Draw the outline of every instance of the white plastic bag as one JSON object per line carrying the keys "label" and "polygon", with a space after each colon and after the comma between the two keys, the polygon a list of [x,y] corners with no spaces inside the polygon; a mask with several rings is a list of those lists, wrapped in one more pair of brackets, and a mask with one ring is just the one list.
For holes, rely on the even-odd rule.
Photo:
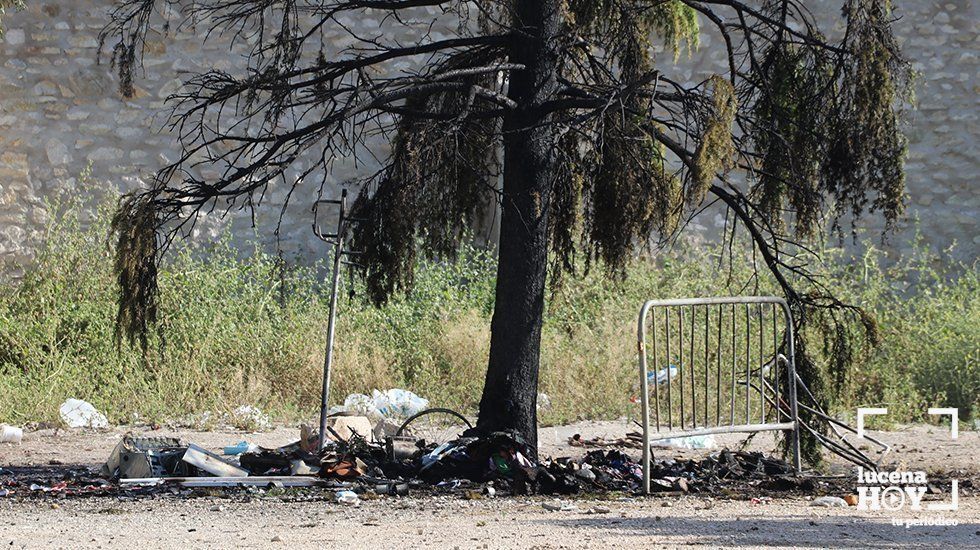
{"label": "white plastic bag", "polygon": [[373,390],[372,396],[361,394],[351,394],[346,397],[343,405],[335,406],[329,410],[328,415],[340,412],[354,413],[368,417],[372,422],[377,423],[386,418],[406,418],[426,409],[430,405],[428,401],[409,391],[402,389],[392,389],[384,391]]}
{"label": "white plastic bag", "polygon": [[0,424],[0,443],[14,443],[18,444],[21,443],[23,436],[23,431],[20,427],[11,426],[7,424]]}
{"label": "white plastic bag", "polygon": [[359,496],[355,492],[348,490],[342,490],[335,493],[335,498],[338,503],[350,506],[355,506],[359,505],[360,501]]}
{"label": "white plastic bag", "polygon": [[228,421],[238,428],[260,431],[268,431],[272,429],[273,425],[269,416],[264,413],[258,408],[251,405],[241,405],[232,412]]}
{"label": "white plastic bag", "polygon": [[703,436],[692,436],[681,438],[673,438],[651,442],[652,445],[667,448],[674,448],[694,450],[699,449],[712,449],[717,447],[717,443],[712,435],[707,435]]}
{"label": "white plastic bag", "polygon": [[92,405],[85,401],[73,398],[68,398],[61,406],[59,410],[62,421],[70,428],[87,428],[104,429],[109,427],[108,419]]}
{"label": "white plastic bag", "polygon": [[844,499],[834,496],[823,496],[815,499],[810,503],[810,506],[819,507],[837,507],[846,508],[848,505]]}
{"label": "white plastic bag", "polygon": [[401,417],[406,418],[427,409],[430,402],[409,391],[402,389],[391,389],[383,392],[376,390],[373,391],[373,404],[382,416],[387,417]]}
{"label": "white plastic bag", "polygon": [[377,422],[384,417],[377,409],[371,397],[363,394],[351,394],[346,397],[343,405],[332,408],[329,412],[332,414],[336,412],[344,412],[358,414],[368,417],[373,422]]}

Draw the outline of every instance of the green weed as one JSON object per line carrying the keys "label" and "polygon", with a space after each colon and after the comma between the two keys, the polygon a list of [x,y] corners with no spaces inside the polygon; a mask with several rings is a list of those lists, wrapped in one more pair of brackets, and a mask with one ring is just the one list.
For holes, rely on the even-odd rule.
{"label": "green weed", "polygon": [[[277,257],[256,249],[245,255],[226,239],[210,245],[186,245],[172,252],[161,272],[161,321],[148,353],[114,342],[115,286],[106,226],[114,203],[105,200],[91,221],[79,219],[92,207],[70,199],[50,207],[52,214],[45,246],[23,279],[0,286],[0,421],[16,423],[57,421],[58,407],[68,396],[89,400],[116,422],[181,420],[230,411],[242,404],[254,404],[280,422],[312,418],[318,407],[328,299],[322,266],[285,269]],[[893,421],[926,420],[926,406],[957,406],[965,417],[977,415],[980,391],[980,304],[977,265],[956,265],[946,256],[920,247],[917,253],[885,268],[875,249],[859,259],[846,258],[840,250],[828,250],[823,270],[831,288],[874,313],[882,327],[883,346],[862,356],[845,381],[835,405],[843,412],[857,406],[889,406]],[[357,281],[346,284],[340,307],[332,401],[340,402],[349,393],[404,386],[431,400],[432,404],[474,412],[478,404],[487,358],[494,289],[494,258],[486,251],[467,247],[454,262],[425,261],[419,266],[414,293],[396,296],[381,309],[369,306]],[[635,316],[644,299],[739,293],[750,272],[752,258],[736,258],[721,269],[715,248],[691,246],[633,264],[625,281],[611,280],[598,269],[577,280],[569,279],[549,295],[542,345],[541,389],[552,402],[541,414],[545,423],[636,415]],[[767,281],[760,280],[759,294],[775,291]]]}

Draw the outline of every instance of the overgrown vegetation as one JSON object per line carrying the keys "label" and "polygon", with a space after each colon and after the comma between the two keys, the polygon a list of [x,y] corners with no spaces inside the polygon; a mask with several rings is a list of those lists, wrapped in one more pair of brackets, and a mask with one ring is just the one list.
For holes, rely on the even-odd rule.
{"label": "overgrown vegetation", "polygon": [[[244,257],[226,242],[181,249],[162,267],[158,330],[152,334],[147,353],[114,341],[116,285],[107,235],[113,204],[104,205],[88,225],[80,222],[78,201],[54,207],[47,244],[24,279],[0,287],[0,419],[18,424],[57,420],[57,406],[70,395],[92,401],[115,422],[181,420],[206,411],[223,412],[247,403],[257,405],[281,422],[313,417],[318,401],[328,290],[314,268],[284,270],[276,257],[257,251]],[[881,254],[873,250],[857,260],[843,257],[840,251],[827,251],[829,261],[821,269],[842,298],[869,309],[880,321],[883,345],[858,361],[835,402],[841,412],[856,406],[888,405],[892,420],[926,420],[925,405],[957,406],[965,417],[980,415],[980,282],[976,265],[954,264],[948,256],[919,247],[918,252],[887,268],[880,267]],[[474,412],[478,404],[486,367],[495,272],[493,259],[483,251],[467,247],[453,263],[420,262],[412,295],[397,294],[382,308],[371,307],[360,285],[342,301],[333,396],[335,402],[351,392],[369,392],[372,388],[407,387],[439,404]],[[678,247],[665,259],[635,262],[622,282],[611,281],[600,269],[579,280],[568,280],[550,295],[543,334],[541,391],[549,395],[552,406],[541,413],[545,422],[635,415],[635,313],[644,298],[737,293],[751,272],[751,257],[720,265],[716,247]],[[762,280],[759,292],[776,292]]]}

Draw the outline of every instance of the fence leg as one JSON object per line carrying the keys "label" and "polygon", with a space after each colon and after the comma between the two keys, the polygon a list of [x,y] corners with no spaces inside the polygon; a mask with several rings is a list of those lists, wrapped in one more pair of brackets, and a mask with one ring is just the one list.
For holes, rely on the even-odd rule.
{"label": "fence leg", "polygon": [[642,465],[643,477],[643,494],[650,494],[650,445],[649,422],[649,397],[648,393],[649,387],[647,375],[647,362],[645,346],[645,320],[647,307],[641,308],[638,322],[638,331],[637,338],[641,384],[641,406],[643,437]]}
{"label": "fence leg", "polygon": [[800,437],[801,423],[799,418],[796,374],[795,363],[795,336],[791,313],[787,304],[785,302],[781,304],[784,311],[787,325],[785,333],[787,337],[789,357],[789,365],[788,374],[789,378],[790,404],[792,419],[794,423],[794,428],[792,436],[792,442],[794,458],[794,466],[798,474],[802,472],[801,458]]}

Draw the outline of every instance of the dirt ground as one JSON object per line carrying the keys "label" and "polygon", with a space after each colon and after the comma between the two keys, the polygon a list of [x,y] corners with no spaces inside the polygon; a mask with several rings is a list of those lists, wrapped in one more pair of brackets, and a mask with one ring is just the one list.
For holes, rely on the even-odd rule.
{"label": "dirt ground", "polygon": [[[467,500],[457,496],[381,497],[352,507],[334,503],[328,498],[291,498],[289,494],[204,492],[189,498],[168,495],[135,499],[112,497],[47,499],[0,496],[0,545],[12,548],[252,548],[303,547],[402,549],[418,546],[444,548],[655,548],[697,545],[716,547],[837,547],[860,548],[932,547],[980,547],[980,497],[973,487],[980,483],[980,433],[962,431],[957,441],[950,440],[948,428],[915,426],[874,434],[895,447],[884,469],[924,470],[931,476],[962,480],[957,511],[860,511],[854,508],[819,508],[810,505],[809,497],[773,495],[771,499],[750,500],[734,495],[702,495],[630,497],[619,495],[562,499],[571,509],[551,513],[541,505],[555,499],[546,497],[514,497]],[[126,430],[121,428],[101,433],[84,433],[48,430],[27,433],[21,445],[0,444],[0,466],[99,465]],[[566,444],[569,435],[619,437],[634,429],[623,422],[602,422],[541,429],[541,455],[576,456],[584,451]],[[266,446],[285,445],[298,437],[295,428],[279,427],[269,433],[249,434],[232,431],[203,432],[155,430],[152,435],[176,435],[205,447],[218,448],[244,439]],[[893,525],[893,521],[916,519],[958,523],[944,526]],[[776,443],[770,436],[754,438],[749,449],[770,451]],[[657,457],[689,457],[703,452],[658,450]],[[740,437],[717,437],[721,446],[737,447]],[[832,462],[831,471],[848,472],[842,463]],[[946,494],[928,498],[948,499]]]}

